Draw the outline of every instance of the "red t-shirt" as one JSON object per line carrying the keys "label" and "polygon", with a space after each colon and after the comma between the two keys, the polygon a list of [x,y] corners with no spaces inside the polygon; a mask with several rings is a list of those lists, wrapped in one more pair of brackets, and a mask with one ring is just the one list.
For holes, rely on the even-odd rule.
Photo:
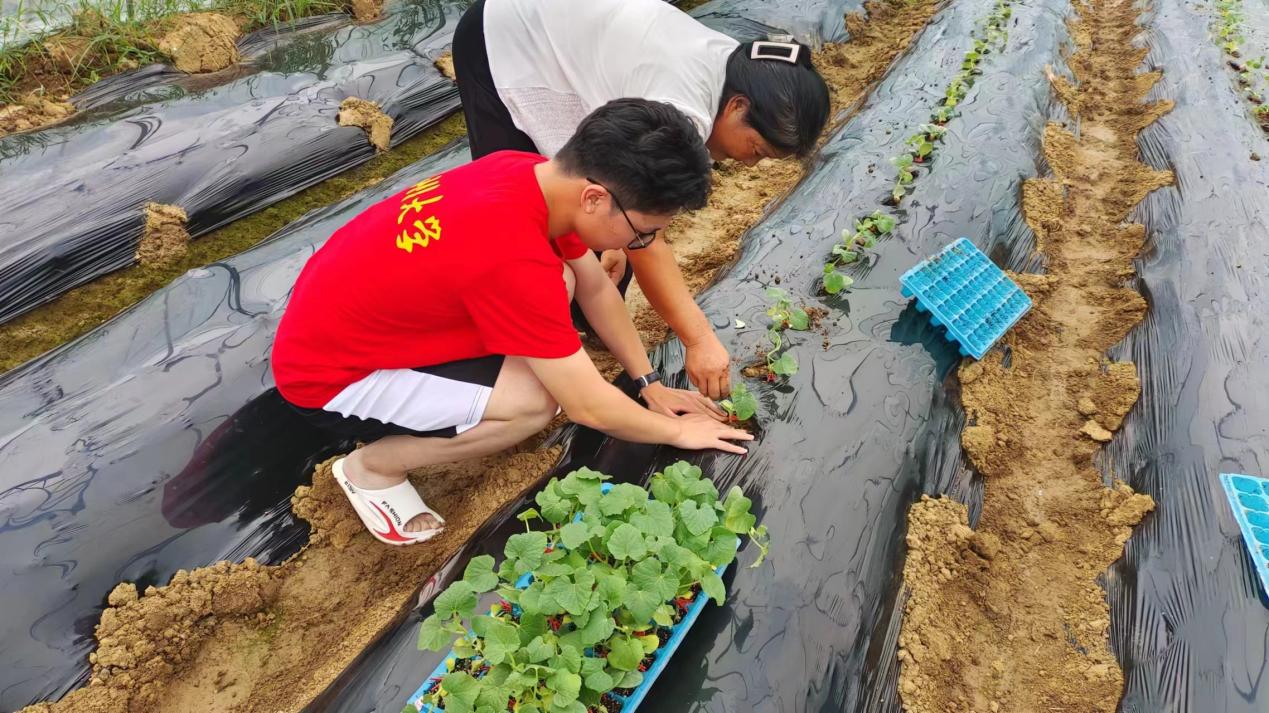
{"label": "red t-shirt", "polygon": [[272,366],[278,389],[287,400],[300,407],[320,408],[349,385],[380,369],[412,368],[495,354],[540,358],[563,358],[582,348],[571,321],[568,295],[562,276],[562,259],[580,258],[588,249],[574,234],[550,241],[547,208],[533,168],[547,159],[537,154],[503,151],[430,178],[370,208],[339,229],[306,264],[296,282],[273,347]]}

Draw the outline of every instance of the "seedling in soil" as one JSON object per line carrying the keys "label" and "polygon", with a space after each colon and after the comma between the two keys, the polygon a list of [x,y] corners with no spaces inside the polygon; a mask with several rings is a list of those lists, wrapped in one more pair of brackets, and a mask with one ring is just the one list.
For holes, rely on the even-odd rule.
{"label": "seedling in soil", "polygon": [[945,105],[935,109],[931,116],[932,119],[937,125],[942,126],[955,116],[955,112],[954,107],[950,107]]}
{"label": "seedling in soil", "polygon": [[874,248],[878,239],[893,232],[896,222],[894,218],[878,210],[871,215],[861,220],[856,220],[854,233],[847,229],[842,232],[842,242],[834,246],[830,260],[825,264],[823,279],[825,290],[828,294],[837,294],[853,285],[855,280],[838,272],[838,266],[856,263],[862,258],[864,250]]}
{"label": "seedling in soil", "polygon": [[798,372],[798,364],[795,357],[787,352],[779,354],[784,345],[782,333],[785,328],[801,331],[809,329],[810,317],[802,307],[793,307],[787,292],[781,288],[773,287],[767,289],[767,297],[773,301],[767,312],[772,321],[767,331],[767,335],[770,346],[766,353],[767,381],[774,382],[778,376],[790,376]]}
{"label": "seedling in soil", "polygon": [[[721,604],[727,592],[716,570],[736,559],[736,538],[747,534],[759,550],[758,565],[767,553],[767,533],[751,512],[752,501],[736,486],[723,499],[699,468],[680,461],[652,477],[649,490],[624,482],[603,493],[602,483],[609,476],[584,468],[549,482],[522,521],[542,521],[546,528],[510,536],[499,567],[489,555],[472,558],[462,577],[434,599],[434,612],[420,626],[419,648],[443,651],[454,635],[455,664],[423,697],[422,702],[455,713],[479,711],[550,711],[554,713],[588,713],[615,701],[606,694],[641,685],[649,657],[665,642],[665,630],[683,616],[680,603],[704,594]],[[495,590],[502,599],[486,614],[475,614],[479,595]],[[533,580],[522,589],[515,585],[528,572]]]}
{"label": "seedling in soil", "polygon": [[934,150],[934,145],[925,134],[918,134],[907,139],[906,142],[912,149],[911,154],[915,163],[923,163],[926,159]]}
{"label": "seedling in soil", "polygon": [[730,398],[723,400],[720,405],[727,413],[730,421],[743,422],[753,418],[757,410],[757,400],[748,390],[743,383],[738,383],[732,387]]}

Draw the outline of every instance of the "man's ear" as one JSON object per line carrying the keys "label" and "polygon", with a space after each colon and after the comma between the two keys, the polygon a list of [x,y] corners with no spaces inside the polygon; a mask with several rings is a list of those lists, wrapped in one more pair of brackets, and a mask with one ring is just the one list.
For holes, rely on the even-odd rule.
{"label": "man's ear", "polygon": [[593,214],[597,212],[600,206],[607,195],[607,191],[601,186],[588,182],[581,192],[580,198],[583,211],[589,214]]}

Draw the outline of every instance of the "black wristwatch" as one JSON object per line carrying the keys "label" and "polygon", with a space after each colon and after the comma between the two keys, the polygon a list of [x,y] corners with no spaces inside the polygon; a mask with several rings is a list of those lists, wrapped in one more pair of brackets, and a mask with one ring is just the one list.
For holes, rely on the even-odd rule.
{"label": "black wristwatch", "polygon": [[638,389],[641,391],[648,386],[662,380],[658,372],[653,371],[648,374],[633,380],[638,385]]}

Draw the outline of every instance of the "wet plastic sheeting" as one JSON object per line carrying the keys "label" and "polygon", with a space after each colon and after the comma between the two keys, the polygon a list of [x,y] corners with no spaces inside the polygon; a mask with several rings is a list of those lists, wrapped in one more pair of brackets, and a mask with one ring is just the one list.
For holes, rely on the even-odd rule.
{"label": "wet plastic sheeting", "polygon": [[694,9],[689,13],[714,29],[742,40],[763,39],[769,34],[791,34],[798,40],[818,48],[822,43],[844,41],[847,37],[844,21],[845,14],[863,9],[863,0],[713,0]]}
{"label": "wet plastic sheeting", "polygon": [[[843,130],[827,143],[811,173],[783,204],[748,234],[738,263],[700,301],[734,355],[750,355],[764,342],[765,288],[778,282],[799,301],[830,308],[827,349],[820,334],[788,332],[802,369],[785,384],[748,383],[760,401],[761,438],[744,458],[627,444],[580,430],[558,472],[584,465],[636,483],[684,456],[701,464],[722,490],[739,483],[750,495],[774,542],[767,564],[749,570],[750,551],[726,577],[730,594],[725,607],[708,607],[644,705],[649,711],[898,711],[893,678],[907,507],[923,492],[953,491],[973,495],[959,452],[960,414],[951,407],[941,384],[959,360],[956,350],[898,295],[899,274],[962,234],[1013,269],[1024,269],[1034,239],[1019,215],[1019,183],[1037,173],[1039,139],[1052,102],[1042,68],[1058,62],[1066,2],[1016,6],[1008,53],[991,55],[933,163],[933,174],[920,177],[895,238],[879,242],[876,260],[858,270],[855,290],[831,300],[819,295],[817,281],[830,246],[854,218],[872,212],[891,187],[895,171],[887,160],[928,113],[959,66],[975,22],[990,11],[990,1],[960,3],[940,13]],[[345,689],[325,711],[396,711],[440,655],[410,651],[416,632],[411,619],[339,683]],[[683,375],[679,345],[673,342],[656,353],[665,373]],[[502,542],[480,548],[499,553]],[[737,332],[735,318],[750,325]]]}
{"label": "wet plastic sheeting", "polygon": [[66,125],[30,134],[0,138],[0,321],[4,321],[83,282],[132,263],[142,229],[145,203],[175,204],[187,210],[191,235],[201,235],[374,157],[375,152],[362,128],[337,126],[339,102],[351,96],[374,100],[393,120],[392,143],[408,139],[458,108],[457,88],[431,62],[447,46],[457,20],[468,3],[464,0],[412,0],[392,4],[391,15],[373,24],[335,27],[325,18],[306,25],[292,37],[253,35],[248,48],[257,54],[246,67],[248,75],[208,89],[195,88],[209,80],[192,76],[176,83],[160,68],[149,68],[97,89],[92,103],[100,108]]}
{"label": "wet plastic sheeting", "polygon": [[0,573],[0,711],[67,693],[87,675],[91,635],[108,593],[119,581],[136,581],[140,587],[166,583],[175,571],[248,556],[275,562],[295,551],[307,537],[307,528],[292,517],[288,498],[296,486],[306,481],[314,464],[343,446],[309,427],[273,391],[268,358],[276,325],[300,267],[329,234],[361,210],[407,185],[467,159],[467,146],[462,143],[415,165],[357,197],[305,217],[262,246],[234,258],[193,271],[123,315],[72,344],[0,377]]}
{"label": "wet plastic sheeting", "polygon": [[1177,185],[1147,196],[1133,218],[1146,224],[1151,241],[1138,266],[1139,286],[1150,302],[1150,312],[1114,356],[1135,361],[1142,380],[1142,396],[1107,452],[1106,469],[1156,499],[1157,509],[1136,531],[1111,577],[1112,641],[1126,672],[1125,713],[1164,711],[1247,713],[1269,711],[1269,600],[1261,591],[1217,478],[1220,471],[1269,476],[1269,224],[1269,165],[1250,159],[1253,152],[1269,157],[1269,143],[1245,114],[1245,102],[1224,75],[1223,57],[1208,35],[1206,15],[1177,0],[1156,0],[1145,40],[1151,50],[1146,62],[1165,71],[1150,100],[1173,99],[1176,108],[1140,134],[1139,145],[1146,163],[1175,171]]}

